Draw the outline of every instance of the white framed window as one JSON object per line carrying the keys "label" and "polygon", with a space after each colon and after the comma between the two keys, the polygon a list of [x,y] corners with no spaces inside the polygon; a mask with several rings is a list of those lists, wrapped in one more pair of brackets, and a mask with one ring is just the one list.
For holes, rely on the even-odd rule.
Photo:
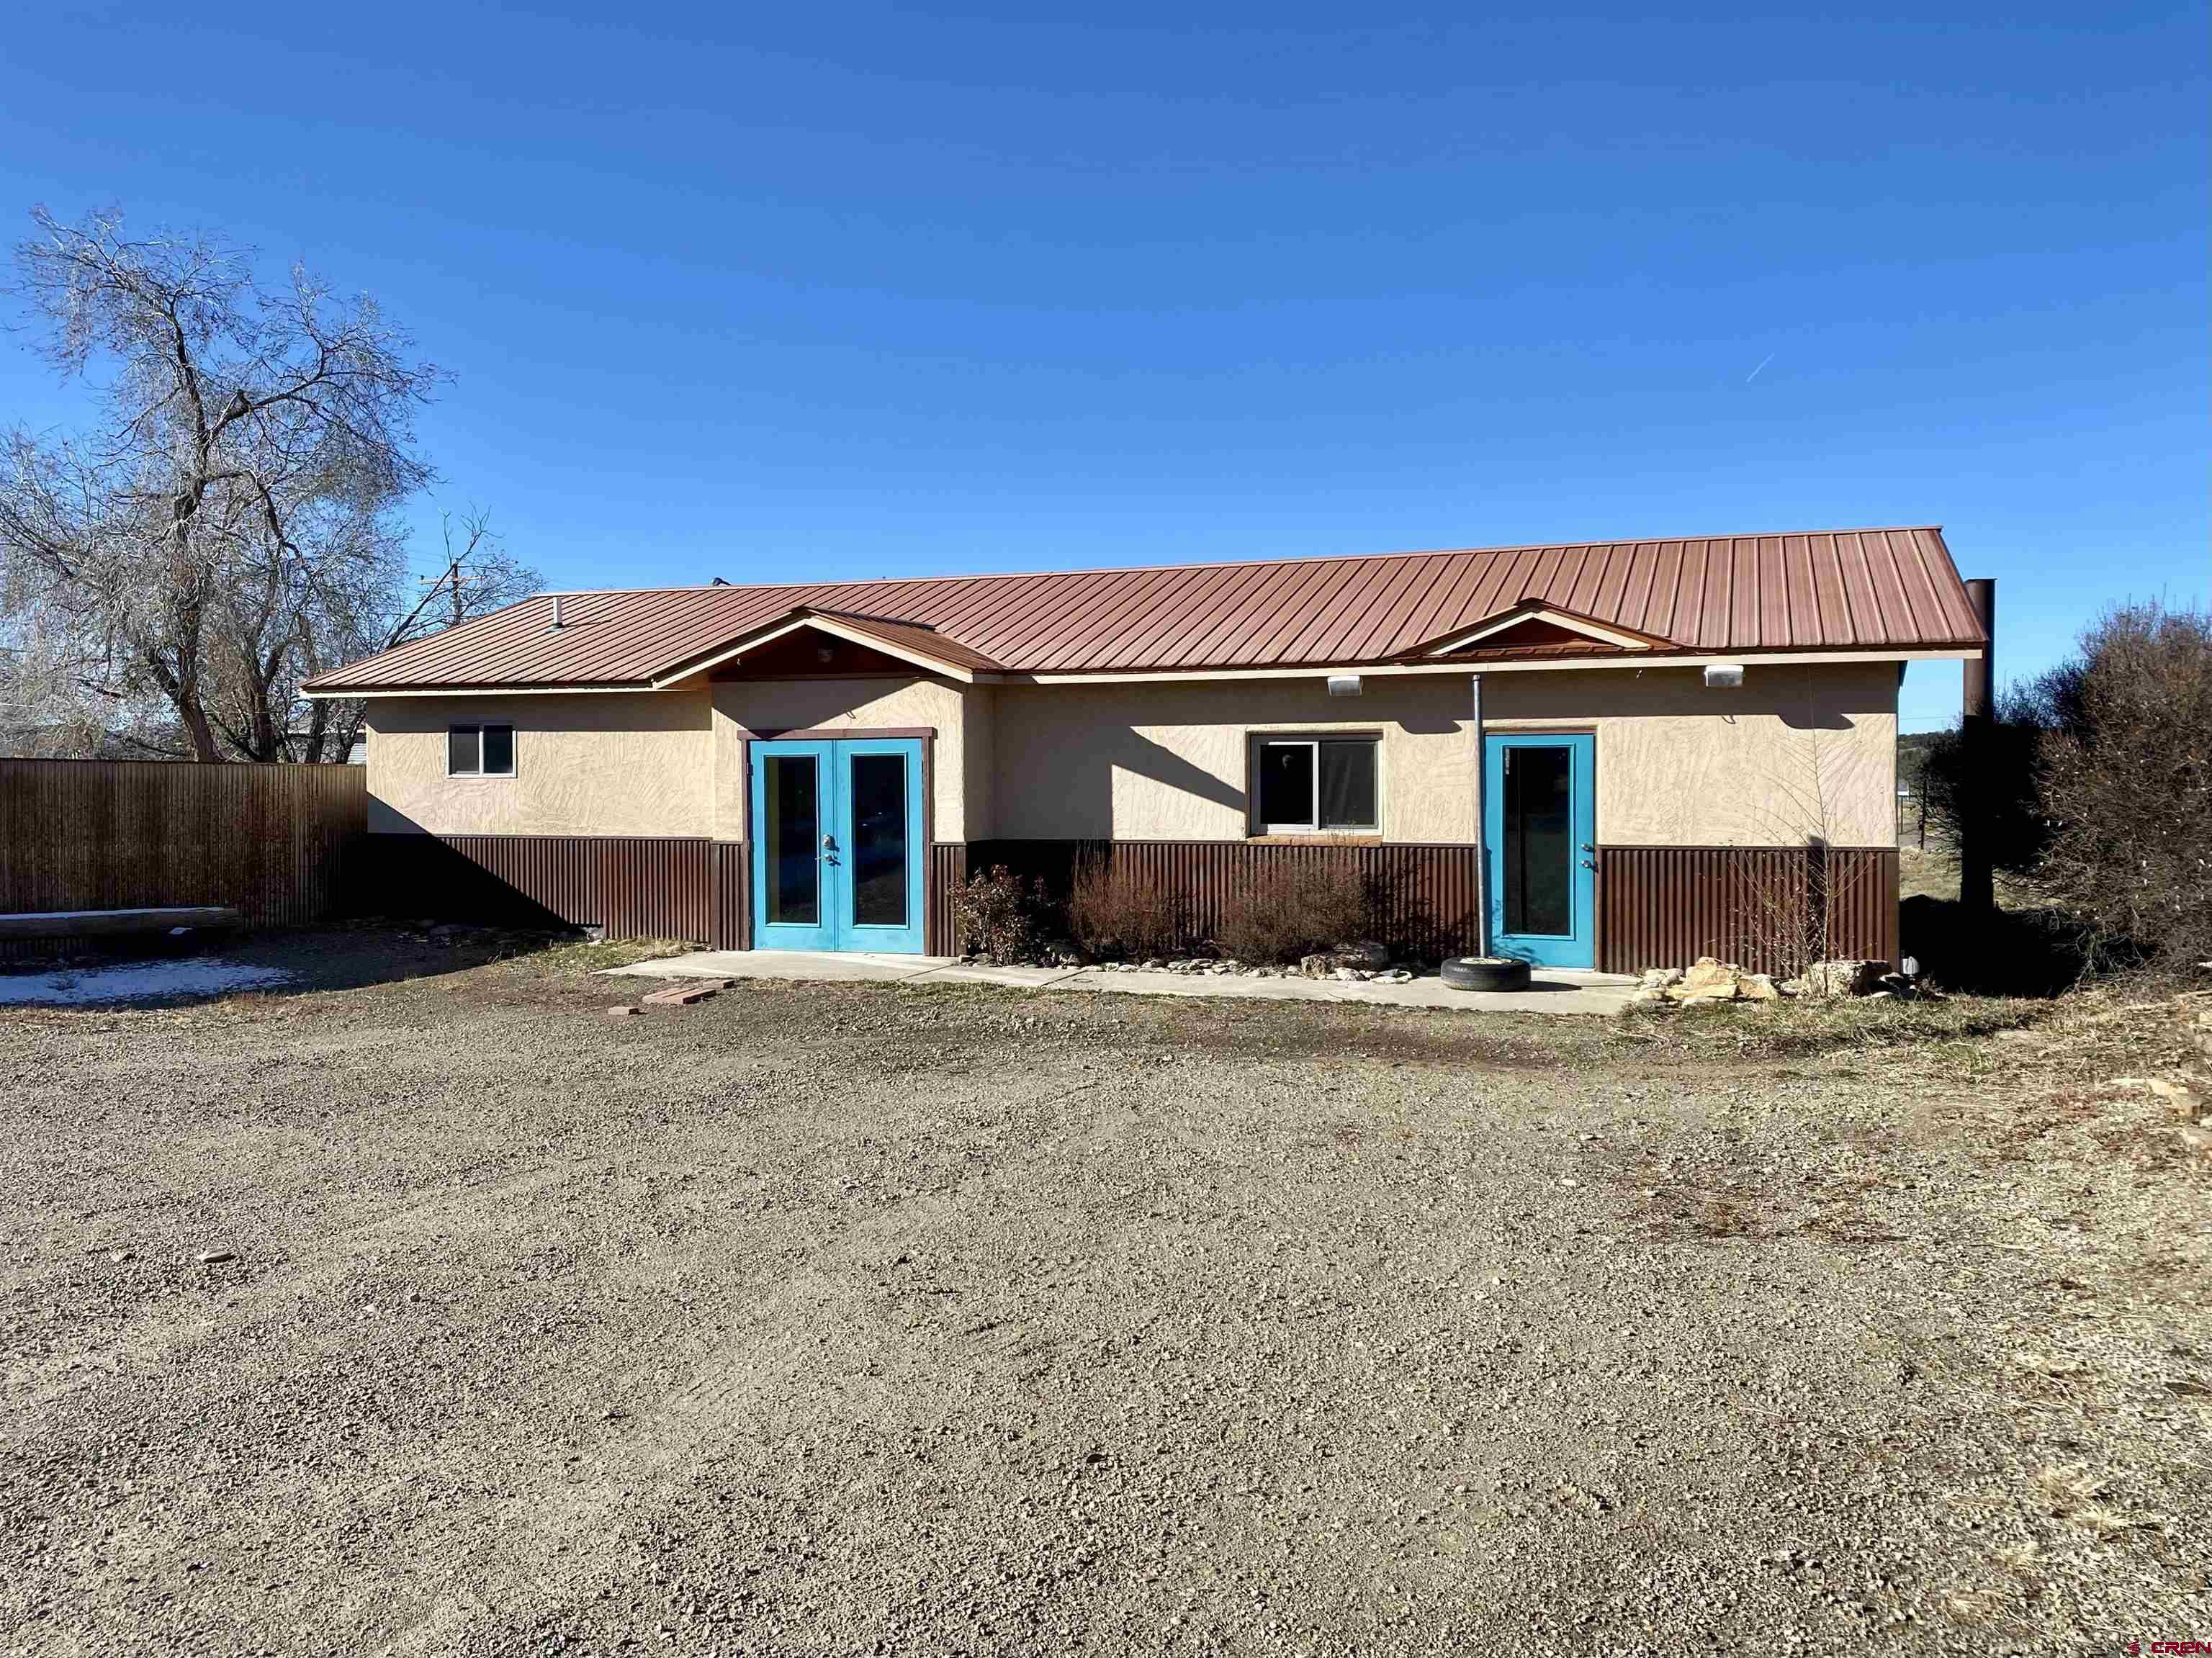
{"label": "white framed window", "polygon": [[448,726],[448,775],[458,777],[489,777],[515,775],[514,727],[511,725],[470,724]]}
{"label": "white framed window", "polygon": [[1373,736],[1263,737],[1255,744],[1255,822],[1262,832],[1272,834],[1372,833],[1379,829],[1378,762],[1379,739]]}

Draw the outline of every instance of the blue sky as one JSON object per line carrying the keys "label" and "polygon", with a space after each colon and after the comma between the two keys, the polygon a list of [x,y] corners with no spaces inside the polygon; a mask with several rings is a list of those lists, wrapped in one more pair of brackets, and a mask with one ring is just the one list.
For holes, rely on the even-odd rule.
{"label": "blue sky", "polygon": [[[488,507],[511,547],[562,586],[945,573],[1884,523],[1942,522],[1965,573],[2000,578],[2004,675],[2043,666],[2108,599],[2212,589],[2208,453],[2212,25],[2202,3],[1758,11],[1320,7],[958,8],[229,9],[212,22],[168,9],[52,4],[17,18],[0,84],[0,224],[40,202],[65,216],[120,203],[137,227],[204,226],[374,295],[453,379],[421,426],[445,505]],[[0,336],[0,422],[66,426],[82,404],[19,340]],[[1940,725],[1956,714],[1958,670],[1936,664],[1907,677],[1905,724]]]}

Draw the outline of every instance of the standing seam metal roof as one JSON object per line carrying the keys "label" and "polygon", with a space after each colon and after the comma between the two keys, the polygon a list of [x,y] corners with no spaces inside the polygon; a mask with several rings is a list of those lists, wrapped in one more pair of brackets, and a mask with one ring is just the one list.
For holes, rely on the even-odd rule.
{"label": "standing seam metal roof", "polygon": [[561,595],[563,626],[555,630],[546,594],[317,677],[313,691],[644,684],[804,608],[893,628],[905,644],[978,671],[1033,674],[1347,665],[1387,661],[1530,600],[1659,638],[1684,653],[1974,647],[1985,641],[1939,527],[1918,526],[1769,535],[1679,538],[1019,574],[585,592]]}

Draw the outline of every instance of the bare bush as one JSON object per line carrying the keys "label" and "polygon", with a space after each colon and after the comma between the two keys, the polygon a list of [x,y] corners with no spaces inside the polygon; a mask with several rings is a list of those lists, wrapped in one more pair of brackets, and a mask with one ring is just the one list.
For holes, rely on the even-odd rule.
{"label": "bare bush", "polygon": [[1042,880],[1022,881],[1002,865],[974,874],[955,898],[955,921],[963,948],[996,965],[1007,965],[1031,959],[1042,946],[1051,905]]}
{"label": "bare bush", "polygon": [[1305,954],[1328,950],[1361,937],[1370,907],[1366,883],[1354,865],[1334,859],[1302,859],[1267,867],[1237,889],[1224,902],[1213,943],[1224,955],[1253,964],[1294,963]]}
{"label": "bare bush", "polygon": [[2047,730],[2040,746],[2039,794],[2051,838],[2033,874],[2037,889],[2083,926],[2093,957],[2106,963],[2129,958],[2174,966],[2212,957],[2212,612],[2148,604],[2112,610],[2084,635],[2081,658],[2044,677],[2034,689]]}
{"label": "bare bush", "polygon": [[1094,957],[1143,958],[1176,950],[1182,938],[1181,905],[1176,893],[1155,872],[1101,853],[1087,853],[1078,860],[1073,872],[1067,910],[1069,930],[1075,941]]}
{"label": "bare bush", "polygon": [[1804,678],[1802,739],[1783,753],[1765,775],[1759,819],[1773,847],[1740,848],[1732,938],[1723,946],[1745,966],[1780,979],[1802,978],[1814,963],[1848,956],[1864,947],[1850,922],[1879,899],[1883,872],[1876,861],[1837,846],[1848,818],[1845,800],[1851,786],[1838,743],[1821,726],[1814,682],[1809,673]]}

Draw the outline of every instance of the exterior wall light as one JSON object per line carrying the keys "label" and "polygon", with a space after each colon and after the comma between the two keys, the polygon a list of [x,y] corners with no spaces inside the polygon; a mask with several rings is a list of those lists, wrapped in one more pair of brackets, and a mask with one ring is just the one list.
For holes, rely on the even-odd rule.
{"label": "exterior wall light", "polygon": [[1704,683],[1707,689],[1728,689],[1739,688],[1744,683],[1745,670],[1741,664],[1720,663],[1707,665],[1704,670]]}
{"label": "exterior wall light", "polygon": [[1332,697],[1355,697],[1363,695],[1363,683],[1361,677],[1356,674],[1328,676],[1327,683],[1328,695]]}

